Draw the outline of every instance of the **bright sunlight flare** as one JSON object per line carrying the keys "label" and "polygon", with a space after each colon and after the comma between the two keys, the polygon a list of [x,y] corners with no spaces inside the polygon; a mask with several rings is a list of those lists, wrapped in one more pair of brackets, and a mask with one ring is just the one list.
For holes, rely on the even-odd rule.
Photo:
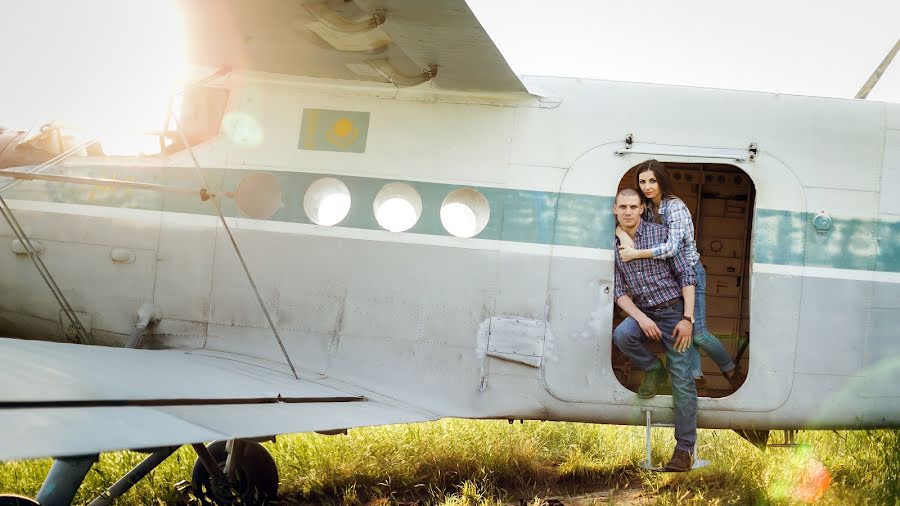
{"label": "bright sunlight flare", "polygon": [[101,140],[106,154],[135,154],[141,150],[158,149],[158,140],[144,134],[162,128],[170,97],[185,67],[185,50],[181,20],[173,0],[132,0],[127,2],[112,0],[37,0],[16,3],[15,16],[8,10],[0,19],[0,31],[8,41],[17,41],[16,48],[5,53],[4,77],[0,86],[0,125],[18,129],[36,128],[52,120],[73,128],[81,137]]}

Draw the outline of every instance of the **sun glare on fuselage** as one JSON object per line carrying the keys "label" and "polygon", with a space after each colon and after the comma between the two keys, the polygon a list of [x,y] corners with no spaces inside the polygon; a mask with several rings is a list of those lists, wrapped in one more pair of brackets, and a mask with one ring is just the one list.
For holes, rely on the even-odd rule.
{"label": "sun glare on fuselage", "polygon": [[32,2],[20,2],[0,20],[0,31],[7,40],[21,41],[20,46],[5,56],[4,82],[0,91],[0,124],[17,129],[35,128],[52,120],[67,126],[80,138],[99,139],[106,154],[133,154],[159,151],[158,139],[145,133],[161,130],[173,91],[185,69],[185,46],[181,19],[173,1],[137,0],[130,1],[96,0],[73,2],[66,0],[39,0]]}

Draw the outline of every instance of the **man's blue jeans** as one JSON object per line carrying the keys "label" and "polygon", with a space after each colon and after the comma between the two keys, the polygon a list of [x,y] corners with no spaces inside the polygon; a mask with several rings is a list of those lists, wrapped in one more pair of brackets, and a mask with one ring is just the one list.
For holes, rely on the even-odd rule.
{"label": "man's blue jeans", "polygon": [[[696,386],[691,371],[692,347],[684,352],[675,352],[672,334],[677,323],[683,318],[683,301],[672,306],[658,311],[644,310],[645,314],[656,323],[663,335],[662,341],[666,351],[668,370],[671,377],[673,397],[676,449],[692,453],[696,438],[697,402]],[[615,328],[613,336],[615,344],[641,369],[646,371],[663,366],[656,357],[645,348],[648,340],[638,324],[632,317],[628,317]]]}
{"label": "man's blue jeans", "polygon": [[731,356],[721,343],[717,337],[708,332],[706,320],[706,272],[699,260],[694,266],[696,277],[694,323],[692,336],[694,345],[691,349],[693,377],[697,378],[702,377],[702,372],[699,349],[705,351],[724,373],[734,370],[736,366]]}

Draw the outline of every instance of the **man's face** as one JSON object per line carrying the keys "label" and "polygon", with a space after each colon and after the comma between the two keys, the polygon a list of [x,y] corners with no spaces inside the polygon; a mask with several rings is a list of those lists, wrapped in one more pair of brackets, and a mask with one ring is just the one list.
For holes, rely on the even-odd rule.
{"label": "man's face", "polygon": [[630,228],[637,225],[644,210],[644,206],[640,197],[635,195],[627,196],[619,195],[616,199],[614,213],[620,225],[624,227]]}

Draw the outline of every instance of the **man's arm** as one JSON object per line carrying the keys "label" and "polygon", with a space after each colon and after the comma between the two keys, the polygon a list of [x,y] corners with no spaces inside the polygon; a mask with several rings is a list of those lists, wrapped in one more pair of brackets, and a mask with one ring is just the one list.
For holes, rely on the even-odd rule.
{"label": "man's arm", "polygon": [[662,334],[656,323],[644,314],[634,303],[630,296],[626,294],[616,299],[617,305],[633,318],[638,324],[643,332],[647,337],[658,341],[662,338]]}
{"label": "man's arm", "polygon": [[617,305],[621,308],[638,323],[645,335],[651,339],[658,340],[662,339],[662,333],[653,321],[648,317],[636,306],[631,298],[627,293],[625,279],[620,269],[619,263],[617,260],[614,273],[615,277],[615,282],[614,293]]}

